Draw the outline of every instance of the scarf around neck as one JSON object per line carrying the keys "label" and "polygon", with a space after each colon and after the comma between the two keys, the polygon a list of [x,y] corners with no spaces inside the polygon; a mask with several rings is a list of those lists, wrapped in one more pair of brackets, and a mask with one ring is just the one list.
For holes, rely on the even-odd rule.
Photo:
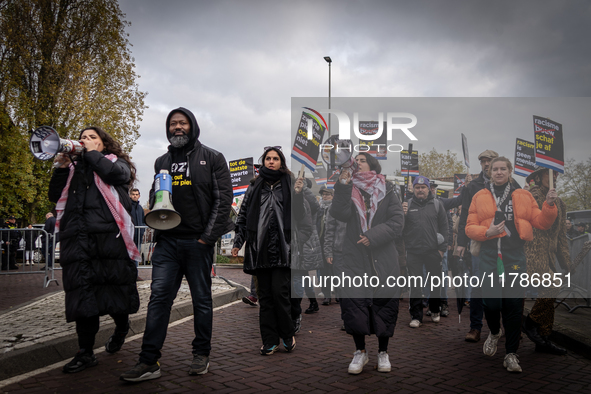
{"label": "scarf around neck", "polygon": [[[93,170],[94,181],[98,189],[105,201],[118,226],[120,232],[117,236],[121,235],[124,241],[129,257],[133,260],[140,261],[140,254],[133,240],[134,226],[130,215],[120,202],[118,194],[113,185],[106,184]],[[70,185],[75,171],[75,166],[76,162],[69,164],[69,173],[66,184],[56,205],[57,218],[56,216],[55,234],[59,233],[59,225],[65,209]],[[118,159],[116,155],[110,154],[104,156],[112,162],[114,162]]]}
{"label": "scarf around neck", "polygon": [[[352,177],[353,188],[352,193],[352,199],[357,210],[361,225],[362,231],[365,233],[369,228],[376,212],[379,202],[384,199],[386,192],[386,185],[384,175],[378,174],[374,171],[368,171],[366,172],[355,172]],[[370,204],[369,209],[367,209],[362,195],[360,189],[370,195]]]}
{"label": "scarf around neck", "polygon": [[[511,181],[509,180],[501,197],[496,197],[494,186],[494,182],[489,182],[489,185],[492,196],[496,203],[496,211],[502,212],[500,208],[504,202],[510,194],[511,190]],[[499,276],[504,274],[504,264],[502,259],[501,242],[501,236],[497,240],[497,273]],[[505,231],[507,232],[507,236],[511,236],[509,229],[505,224]]]}

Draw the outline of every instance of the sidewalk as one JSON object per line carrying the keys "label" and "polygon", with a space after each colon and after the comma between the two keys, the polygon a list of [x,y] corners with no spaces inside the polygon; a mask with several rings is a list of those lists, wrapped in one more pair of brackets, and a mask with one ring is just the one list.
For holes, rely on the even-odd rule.
{"label": "sidewalk", "polygon": [[[56,270],[59,286],[53,283],[47,288],[43,289],[38,283],[43,283],[43,274],[0,276],[0,286],[6,285],[11,294],[0,298],[0,321],[0,381],[63,360],[70,359],[78,348],[75,323],[67,323],[65,317],[65,295],[61,286],[61,271]],[[212,278],[213,307],[221,306],[238,299],[247,294],[246,290],[240,286],[233,287],[220,278]],[[150,293],[150,280],[138,281],[138,291],[140,298],[140,310],[131,316],[130,336],[143,332]],[[192,315],[193,311],[189,287],[184,279],[172,308],[170,323]],[[105,343],[114,330],[114,323],[108,315],[100,317],[101,326],[96,338],[96,345]],[[141,269],[140,276],[144,279],[151,279],[151,269]],[[15,301],[21,301],[27,298],[32,298],[16,307]],[[48,295],[36,296],[44,293]]]}
{"label": "sidewalk", "polygon": [[[523,374],[510,374],[502,367],[504,352],[504,337],[499,341],[499,351],[492,358],[482,355],[483,340],[474,345],[462,340],[469,326],[468,309],[464,309],[460,324],[455,307],[450,308],[452,313],[438,324],[432,323],[427,316],[421,329],[409,328],[408,301],[401,302],[397,328],[389,346],[390,359],[393,366],[391,373],[380,373],[374,370],[377,356],[377,339],[371,336],[367,342],[370,359],[362,374],[355,376],[346,374],[354,349],[353,339],[341,330],[340,309],[338,305],[322,306],[319,313],[303,316],[303,330],[296,336],[297,346],[292,355],[281,351],[269,357],[259,356],[260,338],[258,323],[258,310],[239,301],[215,310],[210,373],[202,376],[189,376],[187,372],[191,359],[190,344],[193,337],[193,322],[190,316],[170,326],[161,361],[162,378],[137,384],[129,384],[118,380],[119,375],[134,366],[141,346],[141,335],[129,338],[121,351],[114,355],[97,351],[98,366],[77,374],[67,375],[60,372],[64,361],[22,379],[10,379],[0,383],[0,392],[20,393],[45,392],[70,393],[139,392],[143,393],[162,392],[282,392],[292,390],[296,392],[481,392],[498,393],[515,392],[526,393],[591,392],[591,361],[577,353],[585,344],[579,341],[576,348],[570,347],[568,356],[553,356],[534,352],[534,345],[525,337],[521,342],[519,352]],[[574,332],[588,342],[591,335],[591,309],[580,309],[569,315],[564,306],[558,306],[555,329],[569,339],[568,331]],[[219,267],[218,275],[248,286],[250,277],[243,274],[240,268]],[[483,337],[489,333],[485,327]],[[75,350],[63,358],[71,357]],[[301,305],[308,307],[305,299]],[[4,326],[4,315],[0,315]]]}

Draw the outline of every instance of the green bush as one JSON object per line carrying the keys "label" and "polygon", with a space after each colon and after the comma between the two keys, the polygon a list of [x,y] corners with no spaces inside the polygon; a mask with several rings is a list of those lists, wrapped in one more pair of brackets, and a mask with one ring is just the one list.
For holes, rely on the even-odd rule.
{"label": "green bush", "polygon": [[226,257],[228,256],[224,256],[217,254],[216,264],[229,264],[231,263],[230,258]]}

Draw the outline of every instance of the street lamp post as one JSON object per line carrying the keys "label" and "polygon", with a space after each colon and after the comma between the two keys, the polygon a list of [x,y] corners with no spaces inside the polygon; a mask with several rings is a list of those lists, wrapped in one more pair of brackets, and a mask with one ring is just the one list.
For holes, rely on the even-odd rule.
{"label": "street lamp post", "polygon": [[[329,111],[331,108],[331,66],[332,60],[329,56],[325,56],[324,59],[328,64],[329,68],[329,74],[328,95],[328,105]],[[329,112],[329,120],[328,124],[329,138],[331,135],[331,128],[330,124],[331,120],[331,115]]]}
{"label": "street lamp post", "polygon": [[[329,73],[328,96],[328,105],[329,111],[331,108],[331,68],[332,60],[330,56],[325,56],[324,59],[328,64],[329,68]],[[334,154],[330,154],[330,164],[327,176],[329,180],[332,176],[335,166],[335,159]],[[331,135],[331,115],[329,112],[328,117],[328,137],[332,136]]]}

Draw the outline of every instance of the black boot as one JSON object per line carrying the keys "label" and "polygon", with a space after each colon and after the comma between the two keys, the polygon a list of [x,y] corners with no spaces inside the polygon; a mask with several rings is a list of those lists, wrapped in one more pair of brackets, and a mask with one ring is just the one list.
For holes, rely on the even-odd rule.
{"label": "black boot", "polygon": [[311,299],[309,308],[305,310],[305,314],[310,314],[315,313],[319,311],[319,307],[317,302],[316,299]]}
{"label": "black boot", "polygon": [[535,351],[545,353],[559,355],[563,355],[567,354],[567,350],[566,349],[561,347],[550,341],[549,337],[542,337],[545,342],[543,345],[540,345],[536,344]]}
{"label": "black boot", "polygon": [[109,353],[115,353],[120,350],[125,341],[126,335],[128,334],[130,326],[130,322],[128,321],[127,325],[124,329],[120,330],[116,327],[113,334],[105,344],[105,350]]}
{"label": "black boot", "polygon": [[538,325],[531,319],[529,315],[528,315],[522,325],[522,330],[527,336],[530,340],[536,344],[536,348],[539,346],[546,346],[546,341],[539,335],[538,330]]}

